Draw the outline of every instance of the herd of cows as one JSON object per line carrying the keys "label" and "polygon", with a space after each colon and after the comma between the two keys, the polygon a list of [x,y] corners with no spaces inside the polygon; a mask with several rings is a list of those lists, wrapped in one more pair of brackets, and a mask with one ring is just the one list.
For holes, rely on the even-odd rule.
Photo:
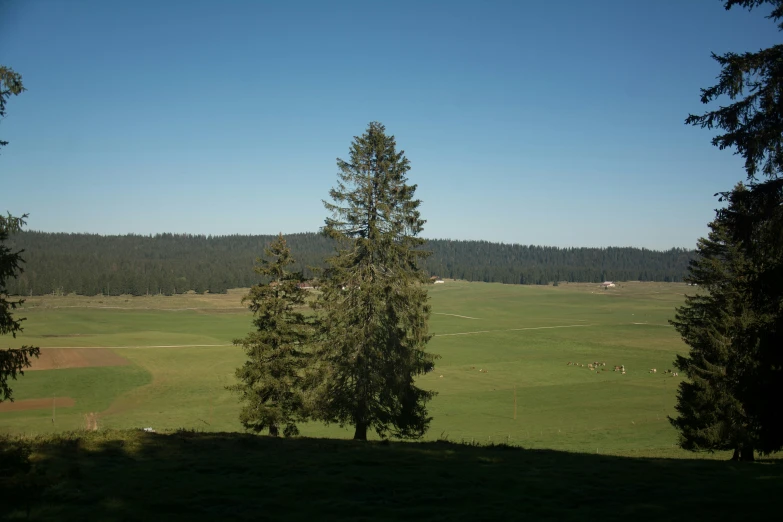
{"label": "herd of cows", "polygon": [[[603,362],[593,362],[586,365],[581,363],[568,361],[567,366],[587,367],[590,371],[607,371],[605,367],[607,363]],[[622,375],[626,374],[626,369],[624,365],[615,365],[613,371],[616,372],[621,372]],[[675,372],[669,369],[663,372],[666,375],[674,376],[678,376],[678,372]],[[657,368],[651,368],[648,373],[657,373]]]}

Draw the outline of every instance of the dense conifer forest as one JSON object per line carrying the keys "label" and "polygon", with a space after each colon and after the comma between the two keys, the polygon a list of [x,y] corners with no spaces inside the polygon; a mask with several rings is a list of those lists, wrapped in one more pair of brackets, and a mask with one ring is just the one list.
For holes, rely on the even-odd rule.
{"label": "dense conifer forest", "polygon": [[[189,291],[220,293],[230,288],[247,287],[260,281],[252,269],[255,260],[275,237],[271,235],[246,235],[212,236],[175,234],[106,236],[91,234],[48,233],[29,231],[11,236],[11,248],[24,250],[24,274],[9,283],[9,292],[24,295],[38,295],[56,293],[139,295],[156,293],[171,294]],[[554,281],[581,282],[599,282],[605,280],[682,281],[694,252],[683,249],[660,251],[626,247],[592,248],[565,248],[440,239],[428,241],[424,248],[434,253],[425,262],[425,269],[430,275],[467,280],[513,284],[548,284]],[[324,258],[333,253],[333,241],[318,233],[298,233],[285,236],[296,260],[292,268],[303,271],[306,277],[313,277],[312,267],[322,267]]]}

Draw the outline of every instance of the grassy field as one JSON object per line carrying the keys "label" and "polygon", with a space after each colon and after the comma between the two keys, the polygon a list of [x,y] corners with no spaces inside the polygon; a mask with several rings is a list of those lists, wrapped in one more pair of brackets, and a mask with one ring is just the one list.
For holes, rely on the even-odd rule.
{"label": "grassy field", "polygon": [[[431,351],[441,356],[434,373],[421,377],[420,384],[439,393],[429,406],[434,419],[426,439],[508,443],[526,447],[624,455],[683,455],[675,448],[676,434],[665,419],[673,410],[675,389],[679,378],[662,375],[677,353],[685,348],[676,332],[667,323],[688,288],[681,284],[625,283],[609,291],[587,284],[542,287],[456,282],[432,286]],[[100,428],[153,427],[159,431],[183,428],[210,431],[239,431],[237,399],[223,388],[233,381],[233,370],[244,361],[242,352],[230,343],[250,329],[250,315],[241,307],[241,290],[224,295],[199,295],[136,297],[82,297],[76,296],[29,298],[24,309],[26,331],[13,342],[49,347],[109,347],[132,363],[127,366],[30,371],[14,385],[17,400],[58,396],[75,398],[74,407],[57,409],[54,422],[50,409],[0,413],[0,431],[12,434],[46,433],[80,428],[85,413],[98,412]],[[348,437],[348,430],[314,424],[302,427],[304,436]],[[566,364],[606,361],[608,372],[598,372]],[[613,365],[626,366],[626,375],[611,371]]]}
{"label": "grassy field", "polygon": [[[0,413],[0,431],[33,442],[34,476],[46,486],[32,505],[29,520],[503,520],[530,517],[537,520],[735,520],[767,520],[774,517],[776,493],[783,487],[783,469],[779,460],[744,463],[725,462],[725,454],[693,455],[676,448],[676,434],[665,418],[672,413],[679,378],[663,375],[675,355],[686,348],[667,322],[689,288],[678,284],[625,283],[606,292],[595,285],[516,286],[453,282],[432,287],[431,351],[441,354],[435,372],[420,378],[421,385],[439,392],[429,407],[434,420],[424,443],[353,442],[349,430],[312,424],[302,427],[303,437],[283,441],[239,433],[237,398],[224,390],[244,356],[230,341],[248,332],[251,316],[241,308],[241,291],[219,296],[110,298],[54,297],[30,299],[23,313],[28,317],[25,334],[13,342],[52,348],[108,348],[128,361],[127,365],[30,371],[14,385],[18,401],[66,396],[75,402],[69,407]],[[99,432],[81,431],[87,413],[98,413]],[[604,361],[609,372],[596,372],[567,362],[586,363]],[[28,519],[24,510],[16,510],[9,519]],[[611,371],[614,365],[625,365],[626,375]],[[156,435],[129,428],[155,427]]]}

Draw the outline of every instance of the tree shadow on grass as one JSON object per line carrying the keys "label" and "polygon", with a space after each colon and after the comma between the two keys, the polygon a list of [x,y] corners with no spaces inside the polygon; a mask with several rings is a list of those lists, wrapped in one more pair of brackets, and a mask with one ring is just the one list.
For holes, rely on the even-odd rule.
{"label": "tree shadow on grass", "polygon": [[[646,459],[515,448],[507,446],[482,447],[449,443],[358,442],[332,439],[275,439],[244,434],[179,432],[167,435],[130,431],[66,434],[33,440],[33,462],[50,484],[30,511],[30,520],[309,520],[547,520],[768,520],[776,518],[778,495],[783,489],[783,467],[776,461],[749,463],[678,459]],[[20,511],[11,518],[25,519],[25,513]]]}

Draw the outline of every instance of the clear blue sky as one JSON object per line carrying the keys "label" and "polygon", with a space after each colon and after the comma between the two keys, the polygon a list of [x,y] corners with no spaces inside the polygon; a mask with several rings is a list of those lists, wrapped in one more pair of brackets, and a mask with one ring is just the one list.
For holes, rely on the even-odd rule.
{"label": "clear blue sky", "polygon": [[711,132],[683,125],[688,112],[701,112],[699,89],[713,84],[719,69],[709,52],[752,51],[780,42],[780,35],[763,11],[723,10],[721,0],[607,0],[431,2],[251,1],[0,1],[0,62],[22,73],[27,92],[9,101],[0,136],[11,142],[0,154],[0,211],[30,214],[28,229],[101,234],[175,232],[217,234],[317,231],[326,215],[321,203],[336,180],[335,158],[347,156],[349,144],[373,119],[383,122],[411,161],[410,179],[419,186],[426,237],[484,240],[562,246],[694,247],[719,204],[713,195],[745,178],[740,158],[710,146]]}

